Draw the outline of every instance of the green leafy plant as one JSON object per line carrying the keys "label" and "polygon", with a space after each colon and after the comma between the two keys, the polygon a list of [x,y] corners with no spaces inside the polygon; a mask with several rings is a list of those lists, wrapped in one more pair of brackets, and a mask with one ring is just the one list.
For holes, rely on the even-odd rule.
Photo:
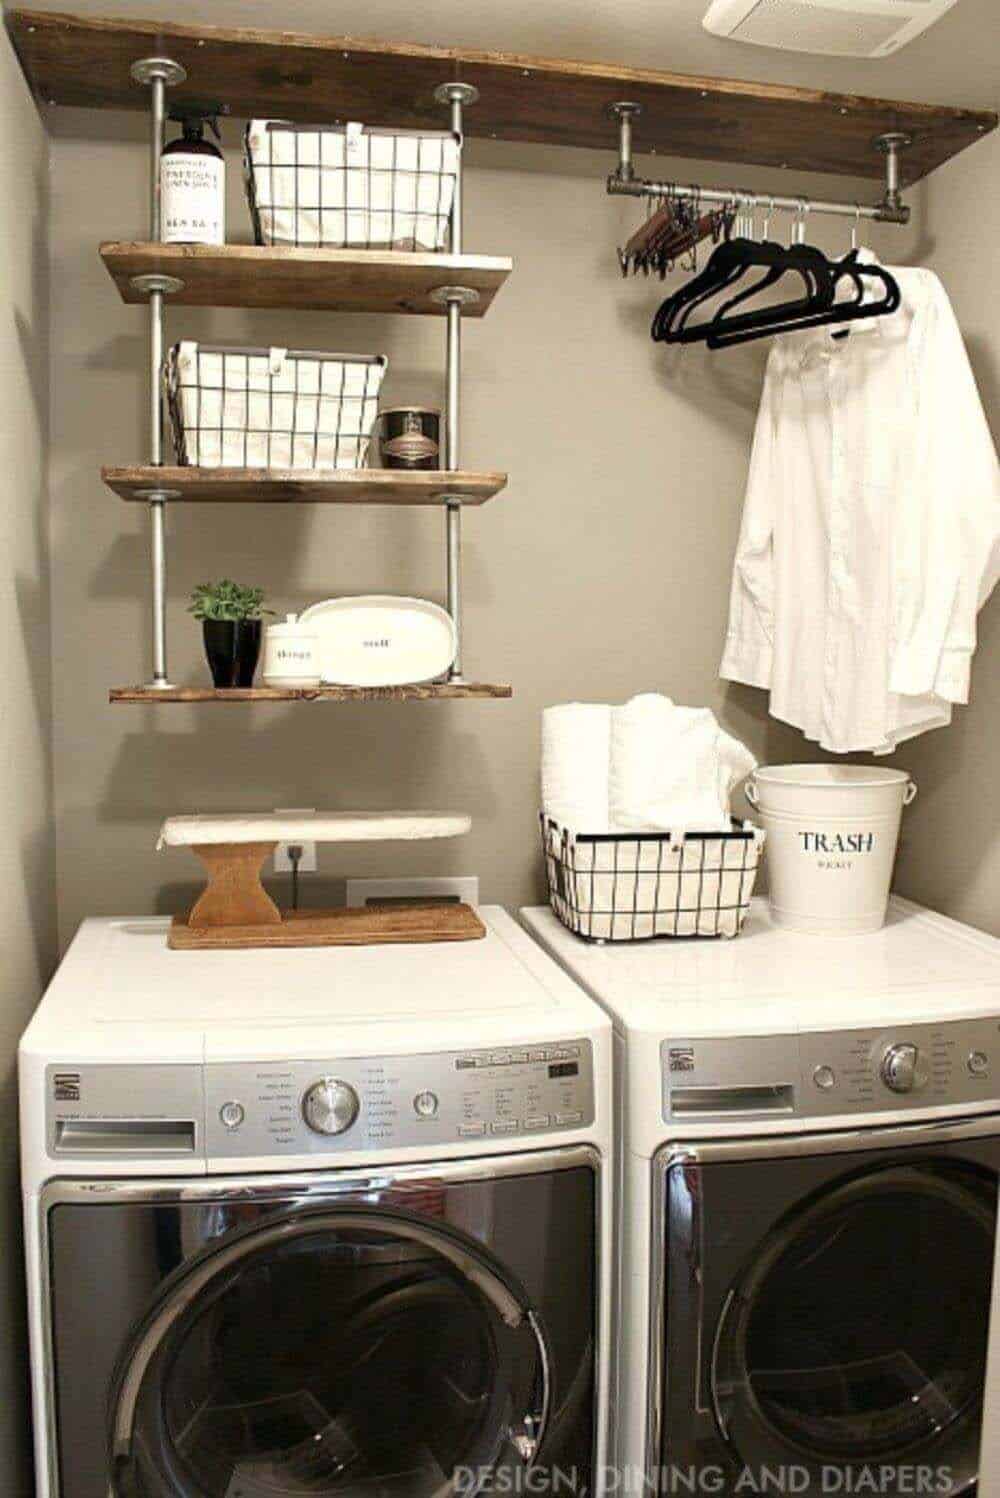
{"label": "green leafy plant", "polygon": [[263,608],[264,590],[259,587],[241,585],[229,579],[223,579],[215,583],[203,583],[196,586],[192,593],[188,611],[198,620],[231,621],[255,620],[274,611]]}

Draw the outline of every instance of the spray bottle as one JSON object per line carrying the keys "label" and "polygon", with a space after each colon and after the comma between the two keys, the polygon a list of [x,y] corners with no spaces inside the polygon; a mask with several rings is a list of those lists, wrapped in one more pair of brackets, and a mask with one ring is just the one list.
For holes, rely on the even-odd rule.
{"label": "spray bottle", "polygon": [[182,135],[164,147],[161,162],[161,194],[162,238],[167,243],[223,244],[225,240],[225,160],[218,146],[203,137],[207,126],[219,141],[218,115],[226,111],[224,105],[184,104],[171,109],[169,119],[182,125]]}

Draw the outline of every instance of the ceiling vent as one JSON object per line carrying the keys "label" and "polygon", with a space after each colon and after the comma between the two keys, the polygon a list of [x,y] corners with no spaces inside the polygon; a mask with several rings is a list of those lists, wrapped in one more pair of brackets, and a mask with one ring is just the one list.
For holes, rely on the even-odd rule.
{"label": "ceiling vent", "polygon": [[941,18],[958,0],[713,0],[702,24],[708,32],[747,43],[807,53],[874,59],[892,55]]}

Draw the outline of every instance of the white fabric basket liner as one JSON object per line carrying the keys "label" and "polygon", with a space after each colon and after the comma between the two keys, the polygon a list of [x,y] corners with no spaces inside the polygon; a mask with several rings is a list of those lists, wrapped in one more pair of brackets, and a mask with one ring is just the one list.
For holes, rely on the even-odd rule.
{"label": "white fabric basket liner", "polygon": [[542,830],[551,905],[563,924],[580,936],[599,941],[633,941],[661,937],[738,935],[746,921],[766,834],[748,822],[735,822],[731,833],[645,833],[579,834],[543,814]]}
{"label": "white fabric basket liner", "polygon": [[461,137],[447,131],[403,132],[369,127],[354,122],[337,126],[301,126],[275,120],[252,120],[245,131],[244,150],[247,191],[257,240],[262,244],[438,251],[444,246],[449,224],[462,145]]}
{"label": "white fabric basket liner", "polygon": [[165,366],[165,380],[178,462],[203,467],[239,467],[279,469],[358,469],[365,464],[378,411],[378,397],[387,364],[386,357],[312,351],[209,345],[186,340],[171,348]]}

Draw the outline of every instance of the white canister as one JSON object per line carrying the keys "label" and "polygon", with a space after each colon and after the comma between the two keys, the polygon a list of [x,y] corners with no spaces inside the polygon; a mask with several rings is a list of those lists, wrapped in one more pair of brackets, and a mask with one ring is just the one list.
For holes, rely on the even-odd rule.
{"label": "white canister", "polygon": [[278,688],[303,688],[318,687],[322,681],[318,659],[318,636],[311,627],[300,622],[298,615],[290,612],[284,622],[268,626],[265,632],[262,678],[266,686]]}
{"label": "white canister", "polygon": [[816,764],[758,768],[749,781],[746,793],[767,833],[767,860],[772,918],[776,925],[817,934],[852,934],[877,930],[884,924],[903,810],[914,798],[918,789],[906,772],[886,767]]}

